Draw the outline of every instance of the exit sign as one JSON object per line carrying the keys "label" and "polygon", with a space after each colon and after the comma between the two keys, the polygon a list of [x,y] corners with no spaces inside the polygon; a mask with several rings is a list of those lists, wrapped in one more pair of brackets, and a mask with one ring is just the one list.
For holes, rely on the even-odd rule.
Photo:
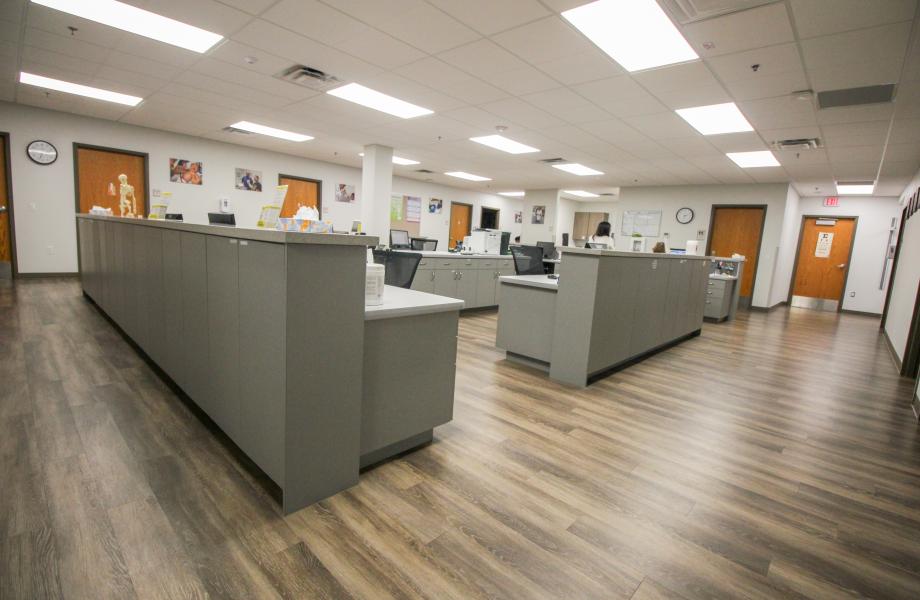
{"label": "exit sign", "polygon": [[823,204],[823,206],[828,207],[839,207],[839,197],[825,197]]}

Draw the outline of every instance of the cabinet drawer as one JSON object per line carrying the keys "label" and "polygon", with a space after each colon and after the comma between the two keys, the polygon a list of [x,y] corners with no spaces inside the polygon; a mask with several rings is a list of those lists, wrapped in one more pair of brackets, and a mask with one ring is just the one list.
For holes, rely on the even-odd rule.
{"label": "cabinet drawer", "polygon": [[485,269],[494,269],[496,266],[496,261],[492,259],[477,259],[475,267],[480,270]]}
{"label": "cabinet drawer", "polygon": [[500,259],[496,261],[496,267],[499,269],[514,269],[513,259]]}
{"label": "cabinet drawer", "polygon": [[727,282],[725,280],[713,279],[708,279],[708,287],[711,289],[716,288],[724,290]]}
{"label": "cabinet drawer", "polygon": [[707,296],[707,299],[716,299],[720,300],[724,297],[725,293],[725,289],[718,287],[709,287],[706,292]]}

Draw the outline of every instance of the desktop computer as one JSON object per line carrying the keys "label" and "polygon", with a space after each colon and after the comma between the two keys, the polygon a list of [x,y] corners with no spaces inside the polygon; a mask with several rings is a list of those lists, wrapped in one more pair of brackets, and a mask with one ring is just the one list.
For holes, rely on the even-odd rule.
{"label": "desktop computer", "polygon": [[551,259],[555,258],[555,244],[552,242],[537,242],[537,246],[541,248],[543,252],[543,259]]}

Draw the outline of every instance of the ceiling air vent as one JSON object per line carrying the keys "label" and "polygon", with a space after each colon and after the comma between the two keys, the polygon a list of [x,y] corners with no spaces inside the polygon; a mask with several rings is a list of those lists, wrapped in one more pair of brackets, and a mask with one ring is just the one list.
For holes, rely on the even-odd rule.
{"label": "ceiling air vent", "polygon": [[435,172],[434,171],[427,169],[418,169],[414,172],[428,174],[432,174]]}
{"label": "ceiling air vent", "polygon": [[662,0],[661,4],[678,23],[685,24],[697,22],[715,17],[737,12],[776,2],[779,0]]}
{"label": "ceiling air vent", "polygon": [[612,197],[616,195],[614,192],[605,192],[598,194],[603,197]]}
{"label": "ceiling air vent", "polygon": [[819,138],[801,138],[797,139],[777,140],[772,143],[773,148],[780,150],[799,151],[816,149],[822,147]]}
{"label": "ceiling air vent", "polygon": [[224,133],[225,132],[242,135],[252,135],[251,132],[239,129],[229,126],[223,128]]}
{"label": "ceiling air vent", "polygon": [[539,162],[541,162],[547,164],[565,163],[568,162],[565,158],[558,157],[556,158],[541,159]]}
{"label": "ceiling air vent", "polygon": [[275,77],[316,91],[324,92],[336,87],[342,83],[338,78],[323,71],[315,68],[303,65],[294,65],[283,70],[275,75]]}
{"label": "ceiling air vent", "polygon": [[819,109],[853,106],[891,102],[894,96],[895,84],[885,84],[870,86],[826,91],[818,92],[818,105]]}

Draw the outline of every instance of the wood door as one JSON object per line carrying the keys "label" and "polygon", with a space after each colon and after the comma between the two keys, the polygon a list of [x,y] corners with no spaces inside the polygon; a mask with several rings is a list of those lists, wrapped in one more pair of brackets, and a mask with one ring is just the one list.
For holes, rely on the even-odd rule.
{"label": "wood door", "polygon": [[12,246],[11,225],[9,208],[7,163],[6,144],[6,136],[0,136],[0,264],[0,275],[11,273],[12,253]]}
{"label": "wood door", "polygon": [[748,298],[752,296],[757,267],[766,207],[714,207],[709,246],[707,254],[722,257],[730,257],[736,253],[745,256],[746,260],[743,268],[740,292],[741,297]]}
{"label": "wood door", "polygon": [[572,236],[573,240],[583,240],[587,238],[589,234],[587,233],[590,213],[584,212],[576,212],[574,215],[573,230],[573,234]]}
{"label": "wood door", "polygon": [[467,204],[451,203],[451,211],[449,237],[449,248],[454,248],[458,242],[462,243],[464,237],[470,234],[471,230],[472,214],[472,206]]}
{"label": "wood door", "polygon": [[856,222],[854,218],[818,218],[808,217],[804,220],[795,270],[795,275],[792,296],[839,301],[843,296]]}
{"label": "wood door", "polygon": [[[278,182],[279,185],[288,185],[288,189],[282,209],[279,217],[292,217],[301,205],[315,207],[322,216],[321,201],[321,181],[285,175],[279,175]],[[273,194],[270,198],[274,198]]]}
{"label": "wood door", "polygon": [[111,208],[114,215],[120,215],[120,183],[118,177],[122,174],[127,175],[127,183],[133,186],[137,209],[136,216],[147,217],[147,156],[143,154],[104,148],[75,145],[76,176],[77,186],[77,212],[87,214],[94,204],[106,208]]}

